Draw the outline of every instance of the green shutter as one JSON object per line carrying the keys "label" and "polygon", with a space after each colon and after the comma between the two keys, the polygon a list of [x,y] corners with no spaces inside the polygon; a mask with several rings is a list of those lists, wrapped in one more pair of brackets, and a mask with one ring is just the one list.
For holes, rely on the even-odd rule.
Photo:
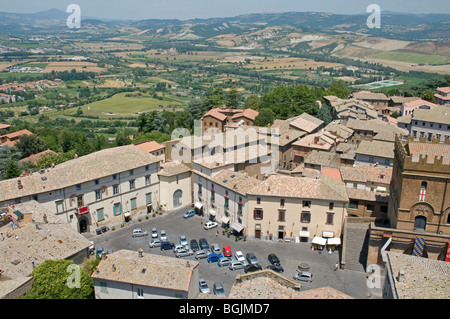
{"label": "green shutter", "polygon": [[98,221],[100,221],[104,220],[104,216],[103,209],[98,209],[97,212],[97,217]]}

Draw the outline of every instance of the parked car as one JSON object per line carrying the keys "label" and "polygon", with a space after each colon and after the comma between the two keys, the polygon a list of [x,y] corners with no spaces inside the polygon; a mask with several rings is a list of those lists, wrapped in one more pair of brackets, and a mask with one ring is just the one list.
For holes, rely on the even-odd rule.
{"label": "parked car", "polygon": [[258,259],[256,257],[254,253],[250,252],[246,254],[246,260],[251,264],[255,264],[260,265],[260,263]]}
{"label": "parked car", "polygon": [[223,255],[226,257],[232,257],[232,252],[230,246],[224,246],[223,249]]}
{"label": "parked car", "polygon": [[190,242],[191,249],[195,252],[196,251],[200,249],[199,245],[195,239],[192,239]]}
{"label": "parked car", "polygon": [[158,238],[158,233],[156,228],[152,228],[151,237],[154,238]]}
{"label": "parked car", "polygon": [[206,250],[199,250],[197,251],[196,251],[194,255],[195,259],[203,259],[208,257],[209,255],[208,251]]}
{"label": "parked car", "polygon": [[226,297],[226,293],[224,288],[222,284],[220,282],[216,282],[213,287],[213,291],[215,295],[220,296]]}
{"label": "parked car", "polygon": [[211,229],[218,226],[218,223],[217,222],[209,221],[204,224],[204,229]]}
{"label": "parked car", "polygon": [[237,259],[234,259],[230,261],[229,269],[232,270],[236,270],[245,268],[244,267],[244,263],[241,261],[235,260]]}
{"label": "parked car", "polygon": [[203,250],[209,250],[209,245],[206,239],[204,238],[200,238],[199,241],[200,248]]}
{"label": "parked car", "polygon": [[183,250],[178,250],[175,254],[177,258],[181,257],[190,256],[194,254],[194,252],[190,249],[181,249]]}
{"label": "parked car", "polygon": [[180,250],[185,250],[185,247],[184,246],[180,244],[175,244],[177,245],[174,245],[173,249],[173,253],[174,251],[175,253]]}
{"label": "parked car", "polygon": [[195,210],[192,209],[192,210],[187,211],[184,215],[183,213],[183,217],[185,218],[189,218],[195,215]]}
{"label": "parked car", "polygon": [[216,243],[214,244],[212,244],[210,248],[211,252],[211,253],[220,254],[221,252],[219,245]]}
{"label": "parked car", "polygon": [[313,275],[309,272],[300,272],[296,271],[293,277],[296,280],[310,282],[312,282],[313,278]]}
{"label": "parked car", "polygon": [[101,246],[97,247],[97,251],[96,249],[97,253],[96,256],[99,258],[103,257],[102,256],[102,252],[103,254],[104,248]]}
{"label": "parked car", "polygon": [[276,255],[277,254],[272,253],[268,255],[268,260],[271,264],[276,266],[281,265],[281,263],[279,259]]}
{"label": "parked car", "polygon": [[184,246],[189,245],[188,241],[185,235],[181,235],[183,236],[180,236],[179,240],[180,244]]}
{"label": "parked car", "polygon": [[174,244],[167,241],[165,241],[161,243],[160,249],[163,250],[168,250],[173,249],[175,245]]}
{"label": "parked car", "polygon": [[218,262],[219,259],[223,257],[221,254],[217,254],[213,253],[211,255],[210,253],[207,259],[208,263],[217,262]]}
{"label": "parked car", "polygon": [[257,264],[250,264],[252,263],[245,265],[244,267],[244,271],[245,273],[257,271],[262,269],[261,265]]}
{"label": "parked car", "polygon": [[284,272],[284,268],[280,265],[270,265],[265,268],[270,269],[274,271],[279,273],[283,273]]}
{"label": "parked car", "polygon": [[132,233],[132,237],[141,237],[148,236],[148,235],[147,231],[143,231],[142,229],[138,228],[134,229],[133,229]]}
{"label": "parked car", "polygon": [[218,266],[221,267],[225,267],[230,265],[230,259],[226,257],[221,257],[218,261]]}
{"label": "parked car", "polygon": [[161,230],[160,235],[161,242],[162,241],[168,241],[168,238],[167,234],[165,230]]}
{"label": "parked car", "polygon": [[236,260],[242,262],[244,264],[246,261],[244,254],[243,255],[242,251],[237,251],[236,250],[235,255]]}
{"label": "parked car", "polygon": [[208,285],[205,280],[206,279],[200,278],[199,281],[199,289],[201,293],[206,293],[206,294],[210,293],[210,289]]}
{"label": "parked car", "polygon": [[162,243],[162,241],[158,239],[155,239],[149,242],[149,247],[152,248],[156,247],[160,247]]}

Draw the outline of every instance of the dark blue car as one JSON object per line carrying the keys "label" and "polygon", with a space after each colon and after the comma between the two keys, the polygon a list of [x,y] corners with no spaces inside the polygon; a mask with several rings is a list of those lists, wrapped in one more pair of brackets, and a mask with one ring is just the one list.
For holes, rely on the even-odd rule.
{"label": "dark blue car", "polygon": [[188,218],[191,217],[195,215],[195,211],[194,210],[190,210],[184,214],[183,215],[184,218]]}
{"label": "dark blue car", "polygon": [[167,241],[165,241],[161,243],[161,245],[160,249],[163,250],[168,250],[173,249],[175,245],[173,244],[175,243],[171,243]]}

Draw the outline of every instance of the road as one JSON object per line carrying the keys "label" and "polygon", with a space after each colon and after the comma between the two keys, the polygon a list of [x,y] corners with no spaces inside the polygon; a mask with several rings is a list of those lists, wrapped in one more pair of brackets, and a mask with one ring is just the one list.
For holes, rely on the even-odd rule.
{"label": "road", "polygon": [[[334,272],[334,267],[339,258],[337,251],[331,254],[325,251],[321,254],[317,251],[312,251],[309,243],[277,242],[265,241],[257,239],[249,239],[236,242],[233,236],[229,238],[223,234],[220,226],[210,230],[205,230],[202,225],[207,221],[205,217],[195,216],[185,220],[181,215],[187,210],[183,209],[145,220],[141,222],[133,221],[127,226],[98,235],[90,234],[84,234],[88,239],[93,240],[96,246],[103,246],[106,251],[116,251],[122,249],[136,250],[143,248],[144,252],[170,256],[174,256],[173,251],[162,251],[158,248],[149,248],[148,243],[150,237],[132,238],[131,233],[134,228],[141,228],[150,234],[153,227],[157,228],[158,232],[165,229],[171,242],[177,243],[179,235],[185,235],[189,241],[193,239],[206,238],[209,244],[218,243],[221,247],[229,245],[233,252],[240,250],[245,254],[253,251],[264,268],[269,265],[267,258],[268,253],[276,253],[285,269],[284,276],[292,278],[298,263],[305,262],[310,264],[314,279],[312,283],[302,282],[302,290],[308,290],[314,288],[329,286],[358,299],[364,299],[369,298],[369,290],[367,286],[365,273],[339,269]],[[211,289],[215,281],[221,281],[228,295],[235,281],[237,273],[243,273],[243,269],[232,271],[225,267],[218,267],[216,263],[210,264],[204,259],[200,261],[199,277],[206,280]],[[182,258],[195,260],[193,256]],[[219,236],[215,235],[219,229]]]}

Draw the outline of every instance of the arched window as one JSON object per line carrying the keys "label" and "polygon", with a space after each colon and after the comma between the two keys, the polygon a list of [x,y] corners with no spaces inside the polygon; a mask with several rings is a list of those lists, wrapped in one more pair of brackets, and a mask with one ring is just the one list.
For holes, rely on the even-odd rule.
{"label": "arched window", "polygon": [[426,190],[427,186],[427,182],[422,182],[421,185],[419,200],[420,201],[425,201]]}

